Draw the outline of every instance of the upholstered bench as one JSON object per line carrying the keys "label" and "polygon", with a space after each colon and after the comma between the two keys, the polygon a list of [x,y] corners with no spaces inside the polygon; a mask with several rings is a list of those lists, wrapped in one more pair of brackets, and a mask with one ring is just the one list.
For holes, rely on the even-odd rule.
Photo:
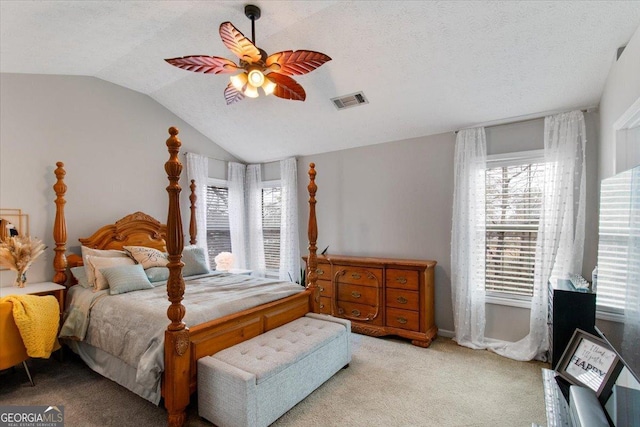
{"label": "upholstered bench", "polygon": [[349,363],[351,359],[350,338],[350,321],[329,316],[310,313],[303,317],[198,361],[198,404],[199,414],[219,427],[234,427],[239,426],[252,427],[267,426],[272,423]]}

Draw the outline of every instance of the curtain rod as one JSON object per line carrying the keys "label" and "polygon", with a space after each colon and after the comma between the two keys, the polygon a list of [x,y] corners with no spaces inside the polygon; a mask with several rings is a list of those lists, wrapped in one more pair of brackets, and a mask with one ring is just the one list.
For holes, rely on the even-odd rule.
{"label": "curtain rod", "polygon": [[[205,157],[209,159],[216,160],[223,162],[230,162],[234,160],[226,160],[213,157],[209,156],[203,155],[201,156]],[[188,152],[181,152],[181,154],[185,155],[185,156],[190,153]],[[199,155],[201,155],[200,153]]]}
{"label": "curtain rod", "polygon": [[[227,160],[226,160],[213,157],[204,155],[201,156],[208,158],[209,159],[217,160],[223,162],[234,162],[238,163],[247,164],[239,161]],[[275,163],[280,161],[292,157],[288,157],[283,159],[259,163],[262,164]],[[181,154],[185,155],[185,156],[190,153],[188,152],[181,152]],[[296,161],[297,162],[298,161],[298,157],[296,156],[292,156]]]}
{"label": "curtain rod", "polygon": [[[508,121],[499,123],[483,125],[482,124],[470,127],[464,129],[471,129],[481,127],[493,127],[507,125],[522,123],[542,119],[547,116],[555,114],[559,114],[562,112],[550,112],[534,117],[527,118],[512,120],[514,121]],[[595,111],[596,107],[586,108],[580,109],[581,112],[585,113]],[[457,134],[460,130],[457,130],[453,133]]]}

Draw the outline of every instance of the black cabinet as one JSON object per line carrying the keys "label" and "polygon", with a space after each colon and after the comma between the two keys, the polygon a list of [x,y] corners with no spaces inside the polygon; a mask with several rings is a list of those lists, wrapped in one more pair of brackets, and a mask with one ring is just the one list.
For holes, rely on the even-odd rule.
{"label": "black cabinet", "polygon": [[549,285],[548,312],[549,340],[549,359],[554,370],[571,338],[575,329],[578,328],[595,335],[597,334],[595,329],[596,293],[576,291],[569,280],[558,280],[556,287]]}

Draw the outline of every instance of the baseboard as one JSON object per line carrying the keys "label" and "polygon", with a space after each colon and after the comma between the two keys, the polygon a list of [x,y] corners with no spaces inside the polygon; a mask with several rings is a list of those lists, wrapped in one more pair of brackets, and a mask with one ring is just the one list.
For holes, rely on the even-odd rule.
{"label": "baseboard", "polygon": [[453,338],[454,336],[454,332],[449,330],[438,329],[438,336],[444,337],[447,338]]}

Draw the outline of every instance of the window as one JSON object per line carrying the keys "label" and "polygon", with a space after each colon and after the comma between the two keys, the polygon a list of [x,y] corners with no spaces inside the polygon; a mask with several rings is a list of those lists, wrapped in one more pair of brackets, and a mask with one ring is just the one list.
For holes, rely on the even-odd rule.
{"label": "window", "polygon": [[262,221],[266,271],[268,275],[278,275],[280,260],[280,231],[281,209],[281,187],[279,187],[279,182],[266,182],[262,192]]}
{"label": "window", "polygon": [[[229,224],[228,203],[228,189],[224,181],[211,180],[207,190],[207,234],[208,250],[211,268],[215,270],[215,256],[223,251],[232,252]],[[279,181],[268,181],[263,183],[262,196],[262,216],[263,240],[265,256],[266,272],[268,276],[278,276],[280,260],[280,228],[281,206],[281,189]]]}
{"label": "window", "polygon": [[228,205],[228,189],[222,186],[210,185],[207,188],[207,243],[211,269],[215,269],[215,256],[222,252],[231,252],[231,244],[229,224]]}
{"label": "window", "polygon": [[514,296],[533,296],[533,289],[535,250],[542,196],[544,173],[544,164],[539,151],[519,153],[517,157],[499,156],[490,156],[488,162],[488,167],[485,173],[486,197],[486,211],[485,290],[492,292],[497,292]]}
{"label": "window", "polygon": [[615,313],[623,313],[625,308],[627,293],[626,286],[628,273],[632,264],[629,251],[629,241],[631,233],[630,222],[630,203],[632,199],[632,191],[631,170],[603,180],[601,186],[598,258],[597,301],[598,309]]}

